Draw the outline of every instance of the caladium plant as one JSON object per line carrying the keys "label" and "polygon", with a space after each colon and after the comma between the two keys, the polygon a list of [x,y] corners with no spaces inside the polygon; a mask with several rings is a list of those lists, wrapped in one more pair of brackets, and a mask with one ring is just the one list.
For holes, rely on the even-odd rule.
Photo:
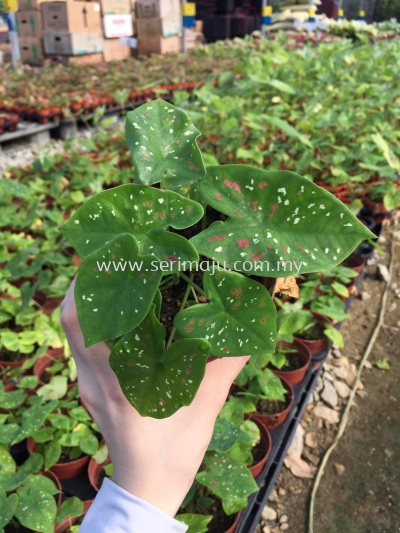
{"label": "caladium plant", "polygon": [[[276,341],[276,309],[262,279],[329,269],[342,262],[360,242],[373,236],[340,201],[308,180],[288,171],[268,171],[244,165],[230,165],[205,168],[197,140],[200,134],[183,111],[162,100],[155,100],[127,113],[126,134],[135,167],[134,182],[101,192],[88,200],[60,229],[83,259],[75,288],[78,316],[87,348],[104,340],[112,348],[110,364],[116,373],[124,394],[141,415],[164,419],[192,401],[202,380],[209,355],[224,357],[271,353]],[[183,283],[187,284],[184,293],[178,294],[174,325],[167,339],[161,312],[164,295]]]}

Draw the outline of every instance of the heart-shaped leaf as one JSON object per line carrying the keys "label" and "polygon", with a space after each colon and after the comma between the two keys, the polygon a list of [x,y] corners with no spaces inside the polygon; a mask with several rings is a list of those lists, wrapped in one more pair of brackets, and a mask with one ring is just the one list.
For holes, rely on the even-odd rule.
{"label": "heart-shaped leaf", "polygon": [[195,514],[189,513],[191,514],[180,514],[176,516],[176,520],[180,521],[189,527],[186,533],[207,533],[208,529],[208,523],[212,520],[213,516],[209,515],[204,515]]}
{"label": "heart-shaped leaf", "polygon": [[7,497],[5,491],[0,491],[0,528],[4,528],[10,521],[14,515],[19,500],[18,495],[14,493]]}
{"label": "heart-shaped leaf", "polygon": [[57,515],[57,523],[63,522],[66,518],[71,517],[78,517],[82,515],[83,511],[83,501],[74,496],[69,498],[63,502],[58,510]]}
{"label": "heart-shaped leaf", "polygon": [[[161,270],[154,271],[159,262],[149,255],[143,256],[139,255],[139,247],[135,238],[129,234],[122,234],[88,256],[83,260],[77,279],[75,290],[75,296],[79,320],[85,341],[86,347],[123,335],[138,325],[144,318],[149,310],[162,276]],[[124,271],[115,269],[112,263],[114,259],[122,263],[126,262],[141,266],[136,270],[132,270],[129,265]],[[106,268],[99,268],[101,264],[106,264]]]}
{"label": "heart-shaped leaf", "polygon": [[54,529],[57,507],[54,497],[40,488],[31,487],[29,488],[23,488],[18,491],[19,500],[15,515],[23,526],[35,531],[46,533],[53,533]]}
{"label": "heart-shaped leaf", "polygon": [[204,459],[207,470],[197,474],[196,481],[208,487],[214,494],[220,498],[230,500],[242,500],[259,489],[247,467],[238,461],[226,454],[215,452],[207,452]]}
{"label": "heart-shaped leaf", "polygon": [[147,186],[164,181],[167,185],[170,181],[175,185],[187,183],[193,180],[198,180],[205,175],[205,169],[200,151],[197,144],[197,139],[201,134],[195,127],[187,115],[181,110],[162,100],[156,100],[145,104],[128,113],[126,119],[126,135],[127,143],[130,149],[139,181]]}
{"label": "heart-shaped leaf", "polygon": [[237,442],[251,443],[252,439],[250,435],[239,428],[234,426],[226,420],[222,419],[217,419],[215,425],[212,438],[208,447],[208,450],[214,450],[220,452],[228,452],[234,445]]}
{"label": "heart-shaped leaf", "polygon": [[142,416],[149,416],[160,419],[170,416],[183,406],[190,405],[197,391],[204,376],[206,363],[210,350],[210,345],[203,339],[182,339],[174,343],[164,351],[165,330],[161,323],[156,319],[153,304],[151,310],[141,324],[122,338],[115,346],[109,359],[110,365],[118,377],[122,390],[129,401]]}
{"label": "heart-shaped leaf", "polygon": [[174,192],[140,185],[128,184],[101,192],[81,206],[68,222],[60,227],[60,232],[66,236],[79,255],[85,257],[116,237],[121,234],[126,233],[132,234],[138,241],[141,254],[153,255],[160,260],[170,262],[172,268],[164,270],[164,274],[171,270],[179,270],[178,261],[198,261],[198,254],[194,247],[185,239],[181,236],[165,230],[170,226],[176,229],[182,229],[192,226],[202,217],[204,211],[202,206],[196,202],[185,198]]}
{"label": "heart-shaped leaf", "polygon": [[250,354],[254,355],[274,351],[276,338],[276,308],[266,288],[261,284],[235,272],[227,271],[217,271],[213,274],[207,271],[203,277],[204,289],[210,300],[210,304],[197,304],[182,311],[175,316],[174,325],[181,335],[188,338],[197,338],[201,337],[207,340],[211,346],[211,353],[216,356],[238,356]]}
{"label": "heart-shaped leaf", "polygon": [[331,268],[346,259],[360,242],[374,236],[343,204],[331,194],[294,173],[286,171],[266,171],[243,165],[227,165],[208,168],[207,175],[200,183],[201,193],[212,207],[229,216],[225,222],[215,222],[207,229],[191,239],[199,253],[216,260],[221,263],[225,261],[229,268],[259,276],[280,277],[301,273],[314,272]]}

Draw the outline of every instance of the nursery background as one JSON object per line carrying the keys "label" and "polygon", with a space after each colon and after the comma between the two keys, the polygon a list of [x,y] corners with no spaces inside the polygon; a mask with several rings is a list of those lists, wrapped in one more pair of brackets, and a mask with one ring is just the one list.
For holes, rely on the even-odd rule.
{"label": "nursery background", "polygon": [[[264,332],[263,346],[255,345],[260,332],[244,314],[243,325],[251,335],[254,355],[236,379],[218,419],[205,458],[176,518],[189,526],[189,533],[326,533],[393,533],[400,530],[399,422],[400,236],[398,209],[400,202],[399,110],[400,106],[399,2],[278,1],[274,3],[205,0],[191,3],[157,0],[103,0],[99,3],[78,1],[0,0],[0,532],[76,533],[104,478],[113,475],[113,466],[100,431],[78,394],[76,366],[60,323],[60,305],[77,271],[85,272],[85,240],[75,228],[96,202],[139,181],[148,202],[177,201],[183,218],[161,222],[165,249],[175,246],[190,259],[217,260],[232,260],[221,227],[237,228],[257,223],[265,234],[243,235],[236,241],[245,258],[248,247],[255,261],[276,250],[277,260],[290,259],[286,240],[266,240],[294,235],[293,257],[315,260],[322,268],[286,268],[283,274],[227,273],[227,283],[242,283],[243,290],[259,287],[273,323]],[[224,298],[243,297],[236,288],[226,297],[202,268],[181,269],[173,255],[169,272],[161,272],[147,311],[165,352],[202,335],[217,357],[233,349],[233,341],[190,332],[201,308],[212,314]],[[179,124],[169,131],[178,155],[169,158],[175,182],[155,178],[143,148],[137,141],[136,120],[150,137],[150,110],[156,109],[162,126],[171,112]],[[188,160],[191,177],[182,185],[177,179]],[[94,323],[80,323],[87,338],[99,329]],[[147,417],[149,407],[137,397],[129,399]],[[161,169],[168,158],[158,146],[154,153]],[[297,206],[288,219],[281,214],[290,201]],[[191,134],[196,138],[187,150],[180,139]],[[185,385],[183,393],[188,401],[196,391]],[[269,211],[254,214],[264,198]],[[112,349],[126,331],[114,332]],[[156,238],[140,228],[142,240]],[[225,189],[217,189],[219,176],[225,178]],[[306,195],[317,194],[318,208]],[[153,398],[149,385],[142,398]],[[116,371],[125,394],[126,382]]]}

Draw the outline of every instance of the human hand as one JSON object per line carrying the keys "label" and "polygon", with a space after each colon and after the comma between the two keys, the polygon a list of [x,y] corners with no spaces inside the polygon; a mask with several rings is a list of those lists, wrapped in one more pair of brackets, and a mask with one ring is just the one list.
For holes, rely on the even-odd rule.
{"label": "human hand", "polygon": [[231,384],[248,360],[249,356],[217,359],[207,363],[205,376],[191,405],[180,409],[172,416],[161,420],[140,416],[124,396],[116,376],[109,364],[110,350],[105,342],[86,349],[78,319],[74,296],[75,280],[74,280],[61,306],[61,322],[77,366],[79,392],[83,402],[99,427],[106,442],[114,468],[113,481],[128,492],[146,501],[171,516],[175,515],[192,484],[211,439],[216,418],[224,405]]}

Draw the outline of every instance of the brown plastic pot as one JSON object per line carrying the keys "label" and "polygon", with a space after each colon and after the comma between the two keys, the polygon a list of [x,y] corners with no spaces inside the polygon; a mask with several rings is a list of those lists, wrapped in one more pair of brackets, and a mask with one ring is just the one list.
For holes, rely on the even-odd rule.
{"label": "brown plastic pot", "polygon": [[285,378],[280,377],[283,386],[288,392],[289,402],[286,408],[282,412],[278,413],[272,415],[259,413],[252,413],[250,418],[259,421],[267,430],[276,428],[282,425],[285,421],[289,413],[293,403],[294,399],[294,392],[292,386],[287,382]]}
{"label": "brown plastic pot", "polygon": [[102,463],[97,463],[93,457],[89,460],[88,473],[89,481],[91,485],[96,492],[99,492],[98,482],[99,478],[104,466],[105,466],[111,462],[110,456],[108,455],[106,460]]}
{"label": "brown plastic pot", "polygon": [[93,499],[91,500],[87,500],[83,502],[83,513],[78,517],[74,517],[65,519],[62,523],[58,524],[56,524],[55,528],[54,533],[64,533],[73,525],[77,522],[79,518],[81,518],[85,516],[94,500]]}
{"label": "brown plastic pot", "polygon": [[263,458],[258,462],[250,467],[248,468],[252,474],[253,478],[256,478],[262,471],[266,463],[268,457],[271,451],[272,445],[271,438],[269,432],[259,421],[255,419],[254,422],[256,423],[260,430],[261,443],[264,445],[264,450],[265,450]]}
{"label": "brown plastic pot", "polygon": [[[63,463],[57,463],[50,468],[48,472],[52,472],[54,474],[61,480],[65,480],[74,478],[85,472],[88,463],[91,456],[85,455],[78,459],[69,462]],[[27,448],[29,453],[33,453],[37,447],[37,443],[30,437],[28,437],[27,442]]]}
{"label": "brown plastic pot", "polygon": [[[327,346],[329,341],[327,337],[323,337],[318,339],[304,339],[300,337],[295,336],[293,341],[299,342],[308,347],[312,355],[316,354],[324,350]],[[332,322],[326,317],[318,313],[311,311],[315,319],[321,324],[325,323],[332,324]]]}
{"label": "brown plastic pot", "polygon": [[[300,383],[304,378],[310,364],[312,356],[311,352],[307,346],[301,341],[296,341],[290,344],[282,342],[278,343],[278,346],[281,346],[285,348],[292,348],[296,350],[296,354],[302,359],[303,365],[299,368],[295,370],[273,369],[274,374],[284,378],[292,385],[296,385]],[[286,357],[290,359],[291,354],[287,354]]]}
{"label": "brown plastic pot", "polygon": [[359,274],[362,272],[365,267],[365,261],[361,255],[356,253],[352,253],[343,263],[343,266],[350,268]]}

